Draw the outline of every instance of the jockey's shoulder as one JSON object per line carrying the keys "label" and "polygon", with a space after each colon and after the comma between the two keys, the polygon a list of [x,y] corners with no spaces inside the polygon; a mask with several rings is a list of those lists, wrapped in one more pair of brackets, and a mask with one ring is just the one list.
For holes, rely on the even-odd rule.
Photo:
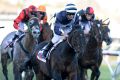
{"label": "jockey's shoulder", "polygon": [[59,12],[55,15],[61,16],[65,16],[66,14],[67,13],[63,10]]}
{"label": "jockey's shoulder", "polygon": [[66,12],[65,11],[61,11],[56,14],[56,19],[61,21],[62,20],[66,17]]}

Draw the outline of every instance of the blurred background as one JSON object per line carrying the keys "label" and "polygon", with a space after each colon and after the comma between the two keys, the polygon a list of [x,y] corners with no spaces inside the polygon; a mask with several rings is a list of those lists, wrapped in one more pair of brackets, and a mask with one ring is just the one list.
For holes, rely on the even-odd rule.
{"label": "blurred background", "polygon": [[[103,48],[104,50],[108,50],[112,52],[113,51],[119,51],[120,49],[120,32],[119,34],[120,30],[120,9],[119,0],[0,0],[0,27],[3,26],[6,28],[0,29],[0,43],[1,43],[4,37],[10,32],[16,29],[13,28],[13,21],[18,15],[22,9],[27,7],[32,4],[33,5],[38,6],[42,4],[42,5],[46,5],[48,18],[48,23],[50,19],[54,13],[60,11],[62,9],[64,9],[64,7],[67,3],[71,3],[71,2],[77,5],[78,10],[83,9],[84,9],[89,6],[93,7],[95,11],[96,16],[100,19],[104,19],[104,20],[108,18],[110,19],[110,23],[109,27],[111,31],[110,34],[113,40],[113,43],[109,46],[105,46],[107,45],[103,44]],[[118,57],[114,57],[109,59],[112,61],[116,61],[118,58]],[[107,67],[104,68],[102,68],[103,72],[105,71],[103,70],[106,68],[108,73],[109,73],[110,76],[109,68],[108,70]],[[108,78],[101,78],[101,80],[111,80]],[[107,64],[103,62],[104,65]],[[1,73],[0,71],[0,75],[2,75]],[[0,80],[4,80],[2,79],[0,79]],[[104,75],[104,73],[102,74]]]}
{"label": "blurred background", "polygon": [[[105,19],[104,20],[107,18],[111,19],[110,20],[110,24],[109,27],[111,31],[110,33],[111,37],[115,40],[115,43],[111,46],[115,46],[110,48],[113,49],[114,48],[119,49],[115,47],[118,46],[116,47],[120,46],[119,44],[118,44],[120,40],[119,41],[120,36],[119,32],[120,28],[120,11],[119,0],[104,0],[106,1],[102,0],[58,0],[60,1],[56,0],[0,0],[0,26],[4,26],[5,28],[0,30],[1,37],[0,40],[0,44],[2,40],[5,36],[7,34],[13,30],[14,30],[13,25],[13,21],[18,15],[22,9],[27,7],[32,4],[36,6],[38,6],[42,4],[42,5],[46,5],[47,9],[48,19],[48,23],[50,19],[54,13],[62,9],[64,9],[65,4],[70,3],[71,3],[71,2],[76,4],[78,9],[78,10],[83,9],[84,9],[88,6],[92,6],[94,8],[96,16],[101,19]],[[108,47],[107,48],[108,50]]]}

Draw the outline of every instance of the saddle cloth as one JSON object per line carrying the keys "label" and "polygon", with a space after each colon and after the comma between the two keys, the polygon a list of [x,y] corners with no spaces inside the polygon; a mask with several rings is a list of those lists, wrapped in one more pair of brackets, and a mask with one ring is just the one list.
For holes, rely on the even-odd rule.
{"label": "saddle cloth", "polygon": [[[58,42],[54,44],[52,48],[48,51],[47,56],[46,54],[47,59],[50,59],[50,55],[51,51],[55,49],[55,47],[63,41],[63,39],[59,40]],[[37,58],[39,59],[39,57],[42,53],[43,56],[43,52],[47,46],[46,44],[37,54]]]}

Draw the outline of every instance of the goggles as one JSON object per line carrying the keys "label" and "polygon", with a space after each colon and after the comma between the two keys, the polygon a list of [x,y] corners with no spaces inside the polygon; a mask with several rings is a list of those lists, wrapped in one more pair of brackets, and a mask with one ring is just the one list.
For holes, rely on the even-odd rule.
{"label": "goggles", "polygon": [[67,15],[75,15],[75,13],[71,13],[67,12]]}

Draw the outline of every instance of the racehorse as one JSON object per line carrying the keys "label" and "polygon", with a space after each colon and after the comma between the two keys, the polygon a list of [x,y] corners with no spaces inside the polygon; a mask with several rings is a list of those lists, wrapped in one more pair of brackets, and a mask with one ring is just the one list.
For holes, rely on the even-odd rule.
{"label": "racehorse", "polygon": [[100,67],[102,60],[103,57],[102,52],[102,42],[104,41],[109,45],[111,43],[111,39],[109,35],[108,36],[109,29],[108,27],[109,23],[107,24],[103,24],[102,19],[101,21],[99,20],[95,20],[91,25],[91,29],[89,35],[87,35],[86,40],[86,45],[85,52],[84,52],[82,57],[78,59],[80,60],[78,61],[79,63],[80,72],[81,72],[80,74],[81,80],[86,80],[84,75],[86,74],[83,72],[86,72],[85,69],[91,69],[92,71],[91,78],[89,79],[94,80],[98,80],[98,79],[100,75],[99,67]]}
{"label": "racehorse", "polygon": [[[7,65],[11,62],[12,62],[13,56],[13,47],[10,47],[9,44],[9,40],[13,38],[16,32],[17,31],[12,31],[14,32],[9,33],[3,40],[1,44],[1,61],[3,70],[3,74],[4,74],[6,80],[8,80],[7,74],[8,75]],[[47,24],[39,24],[43,27],[40,28],[42,28],[41,33],[39,37],[38,42],[39,43],[45,40],[49,41],[51,39],[52,35],[52,30],[50,29],[50,25],[46,23]]]}
{"label": "racehorse", "polygon": [[10,47],[5,47],[9,44],[8,40],[9,42],[9,39],[13,38],[16,32],[17,31],[12,31],[14,32],[9,33],[3,40],[1,44],[1,61],[2,67],[3,71],[2,69],[4,76],[5,80],[8,80],[8,74],[7,65],[12,61],[13,53],[13,49]]}
{"label": "racehorse", "polygon": [[[32,54],[33,50],[34,52],[34,48],[38,43],[38,39],[40,34],[40,30],[39,19],[36,17],[32,17],[28,22],[28,28],[26,32],[15,42],[13,53],[13,66],[14,80],[22,80],[22,78],[21,73],[23,72],[23,68],[25,67],[25,71],[31,70],[31,66],[30,65],[24,66],[25,61],[29,59]],[[29,78],[25,80],[32,80],[33,76],[31,76],[32,75],[34,74],[32,73],[30,74],[30,77],[27,77]]]}
{"label": "racehorse", "polygon": [[43,62],[38,60],[37,57],[36,57],[39,52],[47,43],[48,42],[43,42],[38,45],[35,52],[34,56],[32,57],[33,67],[34,71],[36,75],[36,80],[50,80],[52,78],[56,80],[62,80],[62,79],[67,77],[68,80],[77,80],[77,74],[79,69],[78,68],[78,63],[77,56],[82,54],[79,54],[84,52],[83,47],[85,46],[83,45],[82,45],[85,41],[84,35],[82,30],[80,26],[79,25],[75,25],[77,26],[74,26],[72,30],[69,34],[66,40],[64,40],[56,45],[55,47],[54,45],[54,49],[50,51],[51,55],[49,55],[49,56],[46,63]]}

